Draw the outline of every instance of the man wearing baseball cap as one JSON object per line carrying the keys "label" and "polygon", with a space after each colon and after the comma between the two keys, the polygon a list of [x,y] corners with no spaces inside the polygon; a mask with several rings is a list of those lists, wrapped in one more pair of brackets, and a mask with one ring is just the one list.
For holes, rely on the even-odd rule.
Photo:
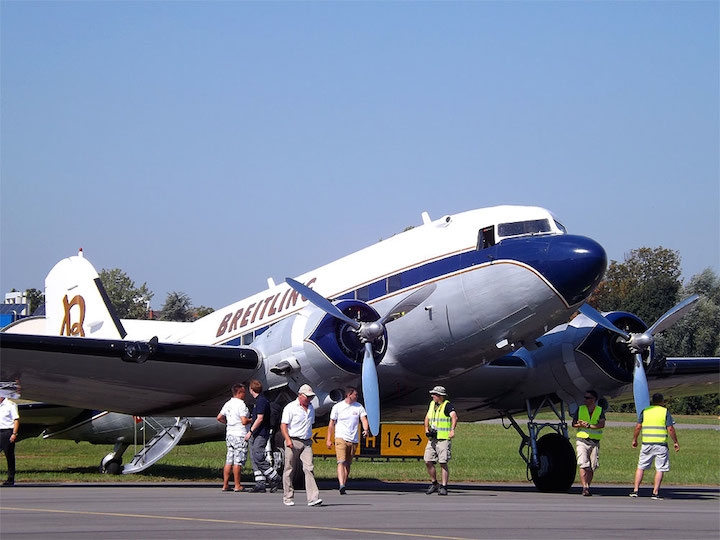
{"label": "man wearing baseball cap", "polygon": [[[444,386],[436,386],[429,392],[432,398],[424,422],[425,429],[428,441],[425,451],[424,458],[429,475],[432,483],[427,490],[428,495],[435,493],[442,496],[447,496],[447,485],[449,478],[449,472],[448,463],[451,457],[451,440],[455,434],[455,429],[458,419],[454,406],[447,399],[447,392]],[[439,463],[441,468],[441,486],[437,483],[435,463]]]}
{"label": "man wearing baseball cap", "polygon": [[319,498],[319,491],[314,476],[312,441],[312,425],[315,419],[315,413],[311,400],[316,396],[309,384],[303,384],[298,391],[298,398],[286,405],[282,412],[281,423],[281,431],[285,441],[285,463],[283,476],[284,504],[288,506],[294,506],[293,472],[301,462],[305,478],[308,506],[320,506],[323,500]]}

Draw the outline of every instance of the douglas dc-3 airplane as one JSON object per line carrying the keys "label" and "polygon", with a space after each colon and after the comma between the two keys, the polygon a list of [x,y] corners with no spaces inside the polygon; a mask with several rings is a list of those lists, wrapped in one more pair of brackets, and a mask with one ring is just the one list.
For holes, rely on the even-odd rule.
{"label": "douglas dc-3 airplane", "polygon": [[[608,261],[603,247],[589,238],[569,234],[548,210],[536,207],[498,206],[432,219],[424,212],[423,224],[279,285],[268,279],[268,289],[188,324],[118,319],[94,268],[81,254],[60,261],[46,277],[46,335],[0,333],[1,361],[0,380],[14,383],[24,399],[145,416],[214,416],[227,398],[229,384],[255,377],[262,381],[271,399],[282,405],[292,399],[301,385],[308,382],[318,393],[313,403],[320,417],[342,398],[342,387],[361,382],[372,433],[378,433],[381,407],[383,420],[421,420],[428,404],[428,389],[438,383],[447,387],[462,422],[505,417],[521,436],[520,455],[526,462],[536,486],[543,491],[568,490],[575,477],[575,460],[565,421],[565,405],[575,406],[588,387],[614,398],[634,390],[637,407],[649,402],[646,370],[654,386],[677,393],[717,392],[718,360],[664,363],[661,370],[653,360],[653,337],[686,313],[698,297],[686,299],[649,327],[636,316],[624,312],[599,313],[584,303],[602,278]],[[558,415],[558,423],[536,422],[536,413],[549,408]],[[528,435],[514,419],[517,414],[528,414]]]}

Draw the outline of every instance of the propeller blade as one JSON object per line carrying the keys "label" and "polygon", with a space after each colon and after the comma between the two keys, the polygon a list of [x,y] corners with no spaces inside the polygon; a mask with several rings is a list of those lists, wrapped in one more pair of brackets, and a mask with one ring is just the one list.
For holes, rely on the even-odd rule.
{"label": "propeller blade", "polygon": [[360,323],[348,317],[333,304],[328,300],[308,287],[291,278],[286,278],[285,280],[288,285],[317,307],[328,314],[345,322],[357,330],[361,327]]}
{"label": "propeller blade", "polygon": [[430,283],[415,291],[405,298],[397,303],[385,316],[381,318],[379,322],[383,325],[398,319],[417,307],[422,303],[433,293],[437,286],[435,283]]}
{"label": "propeller blade", "polygon": [[633,390],[634,398],[638,420],[639,422],[640,413],[646,408],[650,406],[650,399],[648,385],[641,354],[635,354],[635,363],[633,375]]}
{"label": "propeller blade", "polygon": [[654,335],[664,331],[671,326],[687,313],[687,312],[700,297],[697,295],[693,295],[669,310],[657,320],[647,332],[651,335]]}
{"label": "propeller blade", "polygon": [[370,430],[373,436],[377,436],[379,432],[380,420],[380,409],[378,380],[377,373],[372,350],[372,345],[369,343],[365,343],[365,352],[362,367],[362,387],[364,400],[364,404],[366,411]]}
{"label": "propeller blade", "polygon": [[627,333],[617,328],[616,326],[600,313],[588,304],[584,304],[577,310],[601,326],[621,336],[626,340],[629,340],[631,336]]}

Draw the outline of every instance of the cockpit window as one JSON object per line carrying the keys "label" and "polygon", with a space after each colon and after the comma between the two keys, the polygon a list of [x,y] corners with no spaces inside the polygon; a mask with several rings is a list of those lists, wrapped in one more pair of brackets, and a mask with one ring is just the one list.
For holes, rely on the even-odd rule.
{"label": "cockpit window", "polygon": [[565,226],[556,220],[555,219],[555,224],[560,231],[564,234],[567,234],[567,230],[566,230]]}
{"label": "cockpit window", "polygon": [[479,230],[477,244],[476,248],[478,251],[495,245],[495,240],[494,229],[493,225]]}
{"label": "cockpit window", "polygon": [[539,219],[537,220],[525,221],[509,223],[502,223],[498,225],[498,236],[503,237],[537,234],[551,232],[551,227],[548,219]]}

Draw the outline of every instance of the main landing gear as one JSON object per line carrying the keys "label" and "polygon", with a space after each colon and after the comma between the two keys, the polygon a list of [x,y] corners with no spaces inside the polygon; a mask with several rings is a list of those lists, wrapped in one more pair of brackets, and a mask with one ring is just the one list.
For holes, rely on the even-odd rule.
{"label": "main landing gear", "polygon": [[[574,482],[576,470],[576,459],[574,450],[568,439],[567,424],[565,420],[565,409],[563,401],[558,402],[559,407],[546,395],[533,408],[529,400],[526,400],[528,419],[528,434],[526,435],[509,412],[504,413],[512,425],[507,426],[503,424],[506,429],[514,427],[522,439],[519,449],[519,454],[526,463],[529,473],[529,477],[540,492],[567,492]],[[543,407],[549,407],[558,419],[557,423],[536,421],[537,414]],[[543,428],[549,428],[555,432],[547,433],[538,439],[539,433]]]}

